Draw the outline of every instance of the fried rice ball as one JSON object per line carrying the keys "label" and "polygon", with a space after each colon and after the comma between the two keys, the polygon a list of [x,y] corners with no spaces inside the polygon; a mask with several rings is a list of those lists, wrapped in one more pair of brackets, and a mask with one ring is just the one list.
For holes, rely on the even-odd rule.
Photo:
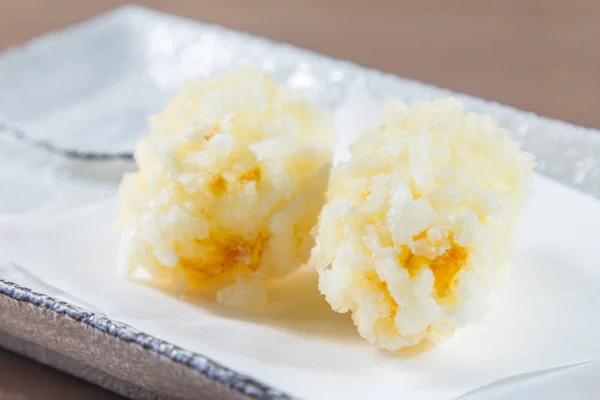
{"label": "fried rice ball", "polygon": [[241,69],[208,78],[195,79],[182,87],[163,113],[150,119],[151,134],[138,142],[135,156],[139,171],[125,176],[119,190],[119,226],[121,234],[118,265],[127,277],[182,295],[214,295],[222,303],[241,307],[263,302],[266,297],[263,282],[287,275],[307,261],[314,241],[310,234],[324,202],[332,157],[331,147],[335,137],[332,117],[328,111],[313,104],[275,82],[271,76],[257,69]]}
{"label": "fried rice ball", "polygon": [[515,244],[516,225],[530,192],[534,159],[488,116],[464,112],[460,103],[450,97],[409,108],[397,100],[390,102],[380,123],[371,130],[360,135],[351,148],[352,156],[332,169],[326,202],[315,230],[316,243],[310,263],[318,269],[320,290],[334,310],[341,313],[350,312],[360,335],[378,347],[394,350],[427,342],[431,343],[478,319],[487,307],[488,292],[509,263]]}

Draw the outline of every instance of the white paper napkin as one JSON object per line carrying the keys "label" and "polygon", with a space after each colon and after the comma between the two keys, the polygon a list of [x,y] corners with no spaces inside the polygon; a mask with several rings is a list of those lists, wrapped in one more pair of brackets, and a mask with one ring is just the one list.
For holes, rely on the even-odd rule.
{"label": "white paper napkin", "polygon": [[309,399],[407,398],[412,399],[452,398],[505,378],[532,372],[577,364],[600,358],[600,251],[600,202],[547,179],[536,176],[533,197],[521,223],[519,248],[514,259],[512,278],[493,299],[492,306],[479,325],[461,330],[451,339],[425,353],[391,353],[378,350],[359,337],[349,317],[333,313],[317,291],[315,272],[301,271],[272,289],[270,309],[259,314],[247,315],[225,310],[214,304],[192,304],[152,289],[121,280],[115,273],[117,236],[113,226],[116,215],[115,199],[60,214],[5,217],[0,220],[0,261],[12,261],[43,281],[86,303],[92,304],[108,316],[187,349],[201,353],[231,368],[293,395]]}

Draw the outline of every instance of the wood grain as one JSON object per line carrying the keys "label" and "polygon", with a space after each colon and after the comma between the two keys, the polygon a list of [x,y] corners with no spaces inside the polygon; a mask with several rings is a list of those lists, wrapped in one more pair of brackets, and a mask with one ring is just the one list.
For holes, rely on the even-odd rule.
{"label": "wood grain", "polygon": [[[405,1],[383,0],[287,0],[188,0],[147,0],[140,3],[167,11],[261,35],[404,76],[475,95],[581,125],[600,128],[600,1],[592,0],[508,0]],[[123,3],[117,0],[0,0],[0,49],[19,44],[46,32],[62,28]],[[59,393],[62,398],[96,398],[82,382],[5,352],[0,352],[0,397],[25,399],[38,397],[39,393]]]}

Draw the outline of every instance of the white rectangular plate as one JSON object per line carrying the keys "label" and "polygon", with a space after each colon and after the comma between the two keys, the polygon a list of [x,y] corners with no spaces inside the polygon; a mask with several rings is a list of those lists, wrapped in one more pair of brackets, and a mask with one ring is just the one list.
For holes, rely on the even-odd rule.
{"label": "white rectangular plate", "polygon": [[[178,84],[196,74],[209,74],[241,64],[255,63],[273,72],[278,79],[335,111],[339,127],[350,132],[365,124],[353,110],[372,111],[386,98],[399,97],[409,103],[450,95],[448,91],[255,37],[130,5],[0,54],[0,131],[0,220],[0,332],[0,344],[131,397],[146,398],[165,396],[180,398],[244,397],[263,398],[364,398],[368,396],[426,398],[513,396],[590,395],[600,389],[591,377],[600,372],[600,330],[592,307],[600,301],[600,258],[595,254],[596,226],[600,226],[600,196],[600,137],[597,132],[465,95],[455,94],[469,109],[489,113],[538,159],[535,195],[522,223],[522,238],[512,280],[481,325],[461,331],[453,340],[426,354],[405,356],[383,354],[357,338],[347,320],[322,308],[310,280],[290,295],[284,288],[279,291],[283,311],[257,317],[230,316],[212,306],[186,304],[158,292],[121,281],[114,277],[113,197],[122,172],[133,167],[125,162],[80,162],[49,153],[14,137],[13,130],[74,150],[114,153],[131,151],[137,139],[146,132],[146,116],[159,111]],[[307,313],[288,308],[314,298]],[[582,380],[575,390],[568,382]]]}

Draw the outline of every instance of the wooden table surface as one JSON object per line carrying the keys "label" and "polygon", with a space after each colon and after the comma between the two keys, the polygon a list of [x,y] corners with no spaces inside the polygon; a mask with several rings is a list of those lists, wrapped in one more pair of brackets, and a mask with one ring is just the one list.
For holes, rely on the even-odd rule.
{"label": "wooden table surface", "polygon": [[[444,87],[494,100],[540,114],[600,129],[600,0],[506,0],[405,1],[383,0],[221,0],[149,0],[140,2],[149,6],[265,36],[379,69]],[[0,0],[0,49],[20,44],[35,36],[61,28],[106,10],[125,2],[117,0]],[[76,380],[0,350],[0,398],[37,399],[39,395],[32,387],[54,386],[43,393],[56,398],[112,398],[108,394]]]}

